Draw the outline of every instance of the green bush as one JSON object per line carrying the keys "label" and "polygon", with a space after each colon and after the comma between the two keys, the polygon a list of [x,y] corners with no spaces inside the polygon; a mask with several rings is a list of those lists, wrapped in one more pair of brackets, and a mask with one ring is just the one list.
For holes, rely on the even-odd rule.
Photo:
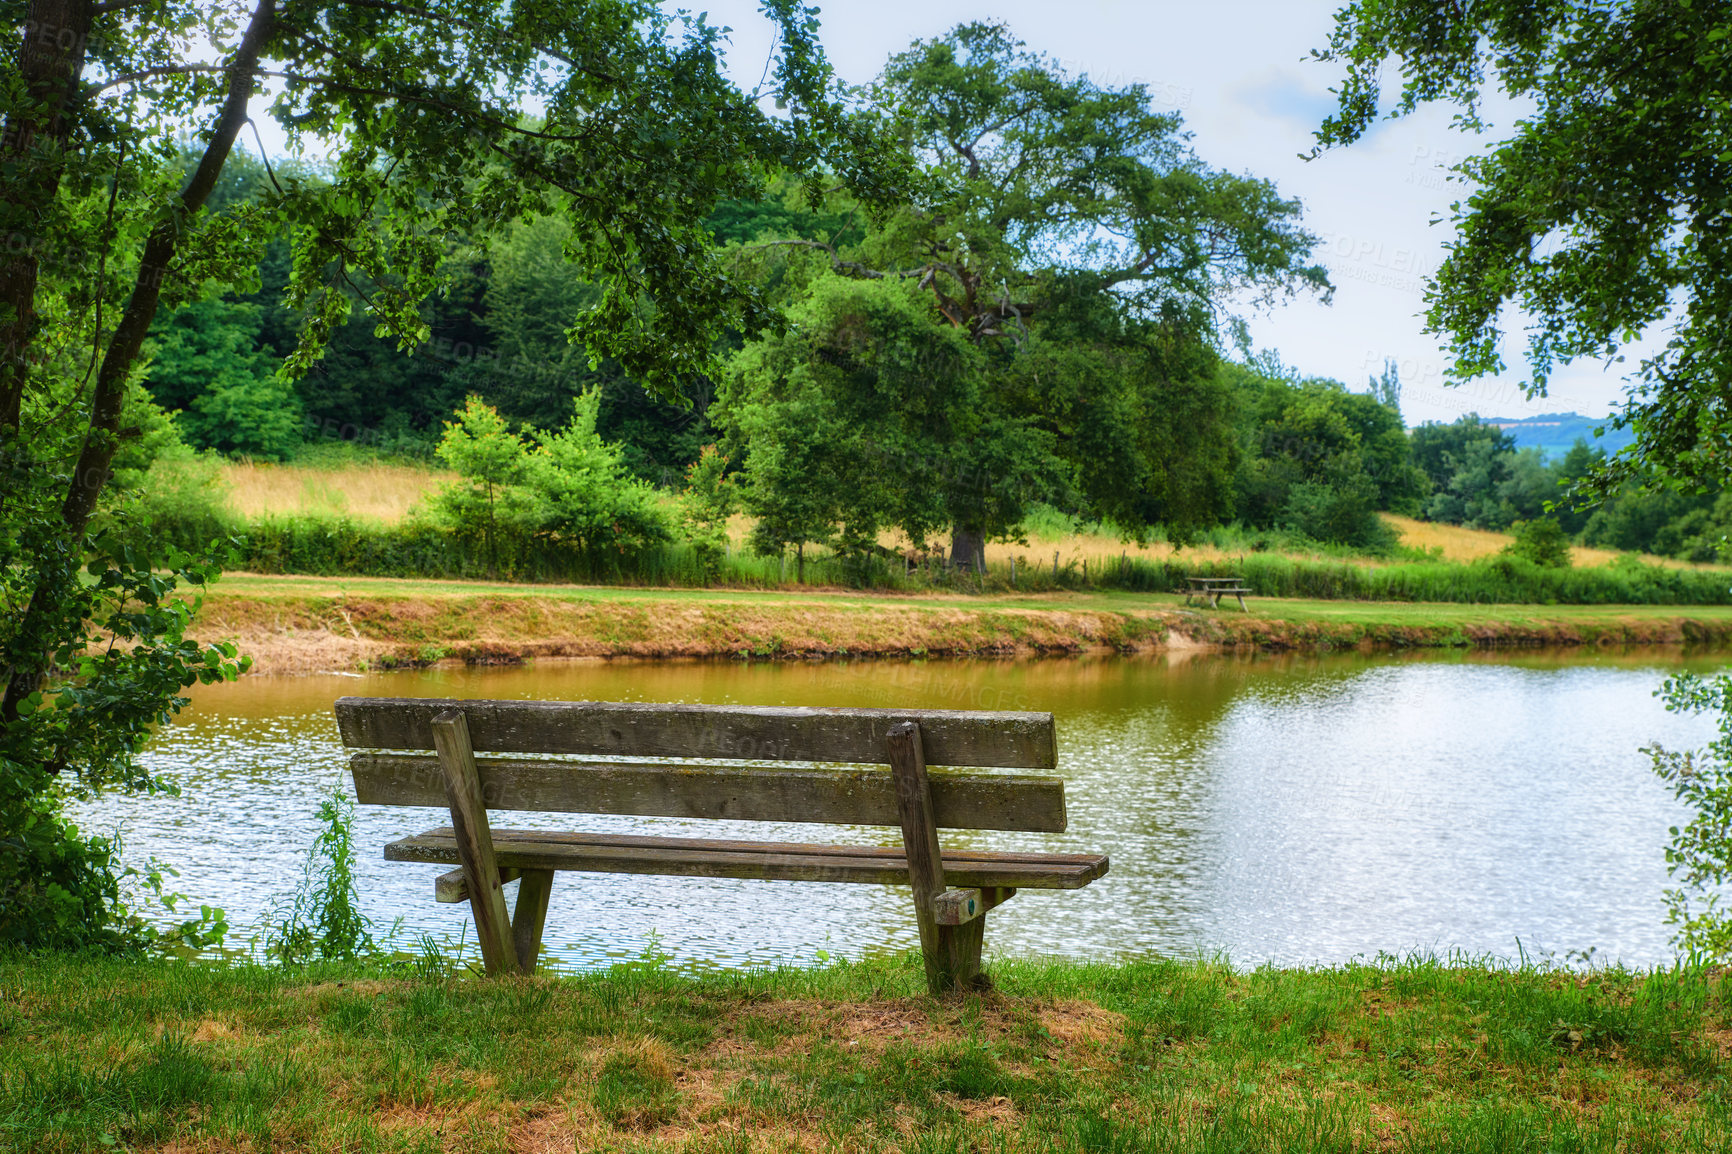
{"label": "green bush", "polygon": [[143,541],[188,550],[200,550],[239,531],[242,521],[229,506],[219,460],[213,454],[196,454],[185,450],[157,458],[144,476],[132,514],[131,531]]}
{"label": "green bush", "polygon": [[1655,772],[1672,787],[1676,797],[1693,811],[1692,819],[1682,827],[1672,827],[1666,854],[1669,874],[1683,883],[1665,892],[1669,923],[1678,927],[1673,942],[1699,962],[1732,960],[1732,909],[1722,903],[1728,882],[1732,882],[1732,679],[1723,674],[1706,681],[1688,674],[1665,681],[1657,693],[1671,712],[1716,715],[1719,737],[1705,749],[1680,753],[1653,746],[1643,750],[1650,755]]}
{"label": "green bush", "polygon": [[1538,518],[1533,520],[1518,523],[1511,528],[1515,539],[1502,551],[1511,556],[1521,558],[1545,568],[1568,568],[1572,560],[1569,539],[1560,525],[1551,519]]}

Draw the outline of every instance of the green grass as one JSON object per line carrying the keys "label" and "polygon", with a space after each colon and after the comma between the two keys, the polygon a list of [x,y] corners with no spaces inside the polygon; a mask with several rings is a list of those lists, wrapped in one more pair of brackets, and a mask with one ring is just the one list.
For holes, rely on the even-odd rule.
{"label": "green grass", "polygon": [[[948,592],[874,592],[843,588],[755,589],[700,589],[391,578],[279,575],[226,573],[210,595],[214,598],[351,597],[381,598],[510,597],[613,603],[784,605],[806,602],[841,608],[925,607],[966,609],[1091,610],[1130,613],[1161,612],[1186,609],[1185,598],[1179,594],[1114,590],[962,593]],[[1254,596],[1247,599],[1251,616],[1285,621],[1454,626],[1488,622],[1546,622],[1667,621],[1686,616],[1707,621],[1732,620],[1732,606],[1475,604],[1452,602],[1359,601]],[[1196,609],[1210,618],[1231,620],[1240,614],[1231,599],[1221,610]]]}
{"label": "green grass", "polygon": [[1104,965],[999,961],[995,992],[938,1000],[923,995],[917,960],[897,957],[811,970],[686,974],[647,961],[576,978],[482,981],[358,966],[299,970],[0,956],[0,1151],[200,1150],[495,1151],[540,1150],[1060,1152],[1397,1150],[1542,1151],[1727,1150],[1732,1144],[1726,1075],[1732,1046],[1732,990],[1712,970],[1567,972],[1416,960],[1328,969],[1235,971],[1222,965],[1163,961]]}

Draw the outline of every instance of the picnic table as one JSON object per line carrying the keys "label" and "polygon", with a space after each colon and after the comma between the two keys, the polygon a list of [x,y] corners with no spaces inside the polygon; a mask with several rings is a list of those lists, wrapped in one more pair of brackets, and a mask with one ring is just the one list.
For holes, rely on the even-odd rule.
{"label": "picnic table", "polygon": [[1252,592],[1242,576],[1210,577],[1187,577],[1189,587],[1186,592],[1186,605],[1193,605],[1193,598],[1199,598],[1210,603],[1213,608],[1218,608],[1222,597],[1230,595],[1236,598],[1242,611],[1248,612],[1243,596]]}

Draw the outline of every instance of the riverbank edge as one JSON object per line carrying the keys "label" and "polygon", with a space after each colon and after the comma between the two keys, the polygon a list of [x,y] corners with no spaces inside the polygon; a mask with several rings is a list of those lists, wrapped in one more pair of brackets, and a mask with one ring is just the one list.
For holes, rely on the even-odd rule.
{"label": "riverbank edge", "polygon": [[1291,652],[1378,649],[1689,645],[1710,648],[1732,646],[1732,612],[1705,608],[1414,605],[1407,603],[1353,603],[1344,621],[1341,603],[1261,600],[1252,612],[1191,610],[1153,600],[1109,606],[1091,603],[973,606],[908,598],[846,596],[731,599],[688,595],[618,597],[521,593],[360,594],[257,594],[212,591],[199,618],[199,635],[235,640],[263,674],[297,674],[417,668],[444,663],[509,666],[540,658],[723,658],[753,660],[1057,656],[1104,652],[1143,654],[1177,651]]}
{"label": "riverbank edge", "polygon": [[1567,970],[1419,958],[1332,967],[1237,970],[1217,962],[1164,960],[1099,963],[993,959],[994,991],[935,998],[925,995],[917,956],[897,955],[816,967],[689,972],[652,953],[605,971],[558,977],[470,980],[436,964],[322,964],[296,969],[0,954],[0,1035],[23,1043],[0,1047],[0,1150],[451,1149],[552,1150],[819,1151],[852,1134],[851,1149],[961,1152],[983,1149],[1074,1151],[1165,1149],[1493,1149],[1522,1134],[1522,1148],[1719,1149],[1726,1121],[1725,1073],[1732,1056],[1732,1008],[1723,970]]}

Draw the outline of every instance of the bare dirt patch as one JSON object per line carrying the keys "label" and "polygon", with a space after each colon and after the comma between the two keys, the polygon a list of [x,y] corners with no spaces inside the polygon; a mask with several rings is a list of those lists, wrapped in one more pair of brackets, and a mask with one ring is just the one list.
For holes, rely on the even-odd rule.
{"label": "bare dirt patch", "polygon": [[1023,1119],[1013,1102],[1006,1096],[996,1096],[986,1099],[974,1099],[962,1098],[948,1092],[940,1092],[937,1097],[955,1110],[972,1124],[988,1124],[1000,1126],[1020,1125]]}
{"label": "bare dirt patch", "polygon": [[591,1148],[580,1142],[580,1138],[586,1137],[593,1127],[580,1125],[568,1109],[554,1107],[534,1111],[520,1124],[512,1128],[508,1138],[508,1149],[514,1154],[571,1154],[575,1150]]}
{"label": "bare dirt patch", "polygon": [[1038,1015],[1041,1024],[1055,1039],[1068,1047],[1087,1045],[1099,1048],[1119,1045],[1124,1039],[1124,1019],[1122,1015],[1083,1001],[1065,1001],[1040,1011]]}

